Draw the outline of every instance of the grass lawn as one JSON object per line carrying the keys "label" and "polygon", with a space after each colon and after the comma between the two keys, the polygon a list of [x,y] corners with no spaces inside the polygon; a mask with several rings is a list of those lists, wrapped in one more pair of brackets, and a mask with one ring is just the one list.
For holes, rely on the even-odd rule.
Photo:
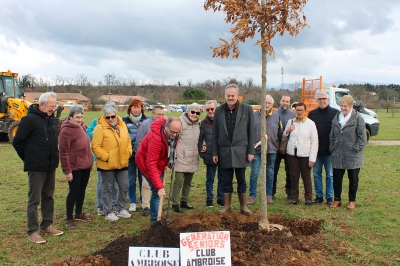
{"label": "grass lawn", "polygon": [[[400,151],[399,146],[366,146],[365,153],[365,165],[361,168],[359,189],[357,197],[357,208],[353,211],[347,211],[347,181],[343,190],[344,207],[332,210],[323,204],[309,208],[302,204],[295,206],[287,206],[284,191],[283,164],[278,181],[278,191],[274,204],[268,206],[268,214],[283,215],[289,218],[296,217],[300,218],[313,217],[325,220],[322,233],[326,236],[327,245],[333,242],[340,243],[340,249],[334,250],[331,256],[335,265],[398,265],[400,261],[400,214],[398,202],[400,195]],[[45,236],[48,244],[36,245],[27,240],[26,228],[27,174],[22,171],[23,166],[12,146],[0,146],[0,225],[0,265],[49,265],[53,262],[61,260],[71,255],[87,254],[103,248],[111,241],[122,235],[136,234],[149,226],[148,217],[143,217],[140,212],[134,213],[131,219],[124,219],[114,223],[105,220],[103,216],[96,216],[95,190],[98,173],[93,169],[87,189],[84,211],[93,215],[94,221],[90,223],[78,223],[76,230],[68,230],[65,226],[65,201],[68,191],[68,185],[60,169],[57,170],[56,180],[54,225],[65,232],[61,237]],[[195,174],[189,202],[197,208],[193,211],[216,212],[217,208],[205,208],[205,168],[201,163],[201,170]],[[399,140],[400,132],[400,113],[396,113],[394,118],[383,112],[379,112],[380,128],[379,134],[371,140]],[[85,121],[87,125],[95,118],[103,114],[100,112],[85,112]],[[249,207],[253,210],[260,210],[259,198],[256,204]],[[233,197],[233,205],[237,210],[239,204],[237,198]],[[170,179],[170,173],[167,173],[167,184]]]}

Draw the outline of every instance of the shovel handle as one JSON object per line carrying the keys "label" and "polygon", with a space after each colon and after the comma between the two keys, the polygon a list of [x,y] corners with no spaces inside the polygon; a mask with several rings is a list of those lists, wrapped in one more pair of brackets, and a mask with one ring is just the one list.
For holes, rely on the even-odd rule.
{"label": "shovel handle", "polygon": [[[161,221],[162,213],[162,209],[164,196],[160,197],[158,212],[157,221]],[[164,174],[163,183],[165,189],[165,178],[166,180],[165,176],[167,172],[167,168],[165,168],[164,170]]]}

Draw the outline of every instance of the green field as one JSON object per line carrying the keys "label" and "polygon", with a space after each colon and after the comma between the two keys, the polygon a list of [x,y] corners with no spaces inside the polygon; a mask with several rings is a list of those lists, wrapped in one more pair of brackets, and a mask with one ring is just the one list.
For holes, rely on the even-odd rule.
{"label": "green field", "polygon": [[[340,249],[332,251],[331,259],[335,265],[398,265],[400,261],[400,210],[397,202],[400,196],[400,151],[399,146],[377,146],[367,145],[365,152],[365,165],[361,168],[359,189],[357,197],[357,208],[353,211],[347,211],[344,207],[332,210],[323,205],[314,206],[310,208],[303,205],[293,206],[286,205],[283,171],[280,172],[275,203],[268,206],[268,214],[283,215],[288,218],[297,217],[301,218],[312,217],[325,220],[323,231],[328,246],[334,241],[340,244]],[[36,245],[27,240],[26,226],[27,176],[22,170],[23,166],[11,145],[2,145],[0,156],[0,246],[0,265],[48,265],[72,255],[87,254],[103,248],[111,241],[122,235],[136,234],[149,226],[149,220],[138,212],[133,214],[132,218],[111,223],[96,214],[95,191],[97,174],[94,168],[87,189],[84,211],[93,215],[95,219],[92,223],[78,223],[77,229],[69,230],[64,226],[65,218],[65,201],[68,191],[68,185],[59,168],[56,175],[55,207],[55,227],[66,231],[62,237],[46,237],[47,245]],[[396,113],[396,118],[391,118],[391,113],[378,112],[381,125],[379,134],[371,140],[399,140],[400,132],[400,113]],[[189,201],[197,208],[193,211],[216,212],[217,208],[205,208],[205,167],[202,166],[200,171],[195,175]],[[87,125],[95,118],[103,114],[99,112],[85,112],[85,121]],[[346,197],[347,185],[345,181],[343,197],[345,207],[347,204]],[[259,202],[249,208],[256,211],[260,209]],[[234,206],[239,204],[234,202]]]}

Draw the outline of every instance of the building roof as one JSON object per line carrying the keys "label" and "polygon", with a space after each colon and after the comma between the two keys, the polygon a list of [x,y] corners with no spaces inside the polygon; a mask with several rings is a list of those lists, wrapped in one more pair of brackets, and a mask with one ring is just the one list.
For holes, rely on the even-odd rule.
{"label": "building roof", "polygon": [[138,95],[134,96],[135,95],[103,95],[99,98],[102,99],[103,99],[107,101],[113,101],[113,102],[122,104],[128,101],[128,100],[132,100],[134,98],[138,98],[143,102],[147,99],[143,97]]}
{"label": "building roof", "polygon": [[[83,102],[90,102],[90,100],[86,97],[80,93],[56,93],[57,95],[57,99],[58,101],[69,100],[73,100]],[[32,102],[36,99],[39,99],[40,95],[44,93],[42,92],[26,92],[26,100]]]}

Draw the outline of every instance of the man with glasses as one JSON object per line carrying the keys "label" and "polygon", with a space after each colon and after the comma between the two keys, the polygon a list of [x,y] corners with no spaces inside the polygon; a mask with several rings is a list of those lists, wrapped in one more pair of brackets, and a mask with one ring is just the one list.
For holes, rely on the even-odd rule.
{"label": "man with glasses", "polygon": [[[134,153],[137,154],[140,144],[145,135],[150,131],[150,127],[151,125],[156,119],[164,117],[165,112],[162,106],[158,105],[157,105],[153,107],[151,117],[144,121],[141,125],[138,131],[135,144],[134,147]],[[142,216],[146,216],[150,215],[150,202],[151,190],[149,184],[146,179],[143,178],[142,181],[141,193],[142,197]]]}
{"label": "man with glasses", "polygon": [[38,104],[33,104],[29,107],[27,116],[22,119],[20,123],[15,137],[13,140],[13,145],[18,155],[24,161],[24,171],[28,171],[28,202],[27,207],[28,239],[34,243],[39,244],[47,242],[38,233],[39,226],[37,206],[41,205],[42,222],[40,224],[41,232],[55,236],[63,235],[63,232],[52,227],[54,212],[54,201],[53,196],[55,188],[55,175],[59,160],[58,141],[58,131],[57,120],[54,114],[57,107],[57,95],[53,92],[46,92],[40,96]]}
{"label": "man with glasses", "polygon": [[249,197],[247,203],[251,205],[255,203],[257,192],[257,184],[258,176],[260,171],[261,159],[261,122],[264,116],[265,117],[266,123],[267,147],[267,166],[266,173],[262,173],[262,177],[266,178],[266,183],[267,203],[271,204],[274,203],[272,196],[273,183],[274,177],[274,168],[276,156],[279,145],[278,137],[279,121],[279,116],[277,112],[272,112],[272,108],[274,103],[274,100],[271,95],[266,95],[265,101],[266,105],[266,111],[265,116],[259,111],[253,112],[254,120],[254,130],[256,135],[255,154],[253,161],[251,163]]}
{"label": "man with glasses", "polygon": [[167,165],[171,170],[174,166],[175,149],[181,129],[181,123],[178,117],[171,117],[167,120],[163,118],[156,119],[151,125],[149,131],[142,140],[136,155],[135,160],[137,166],[145,178],[148,182],[152,192],[150,200],[150,221],[153,222],[157,221],[159,203],[160,197],[166,195],[162,179],[164,170]]}
{"label": "man with glasses", "polygon": [[226,103],[216,108],[214,119],[212,139],[212,157],[214,164],[219,163],[223,177],[224,208],[218,211],[218,214],[223,214],[231,211],[231,198],[233,190],[232,183],[234,172],[237,180],[237,190],[240,203],[241,213],[245,215],[250,215],[253,213],[247,208],[245,171],[247,166],[249,166],[254,157],[255,149],[254,151],[255,136],[252,107],[247,104],[239,102],[238,98],[239,92],[239,87],[235,84],[230,84],[225,87],[225,95]]}
{"label": "man with glasses", "polygon": [[206,207],[213,207],[213,201],[214,197],[213,192],[213,186],[216,172],[218,167],[218,171],[217,198],[217,205],[224,206],[222,189],[223,185],[222,174],[220,173],[221,169],[218,165],[213,163],[212,156],[212,136],[214,116],[215,110],[217,106],[217,102],[214,100],[210,100],[205,103],[205,109],[207,114],[201,124],[200,130],[200,134],[198,144],[198,149],[200,152],[200,157],[203,158],[204,163],[206,166]]}
{"label": "man with glasses", "polygon": [[329,136],[331,129],[333,117],[340,111],[329,106],[329,96],[327,92],[321,91],[316,91],[316,97],[319,107],[309,112],[308,117],[311,120],[315,122],[318,133],[319,143],[317,158],[313,168],[314,180],[314,186],[316,194],[316,198],[311,202],[314,204],[319,203],[323,203],[324,193],[323,193],[322,170],[323,164],[325,168],[326,180],[325,195],[328,205],[333,205],[333,172],[331,154],[329,151]]}
{"label": "man with glasses", "polygon": [[[274,169],[274,180],[273,193],[272,191],[273,197],[276,193],[276,188],[277,178],[281,162],[283,158],[284,162],[286,176],[286,181],[285,188],[288,200],[291,198],[291,179],[289,161],[288,163],[287,155],[277,152]],[[291,97],[287,95],[282,95],[280,102],[280,108],[276,111],[279,115],[280,121],[280,129],[283,131],[286,126],[288,121],[296,117],[296,114],[290,108]],[[278,137],[281,139],[281,136]]]}

